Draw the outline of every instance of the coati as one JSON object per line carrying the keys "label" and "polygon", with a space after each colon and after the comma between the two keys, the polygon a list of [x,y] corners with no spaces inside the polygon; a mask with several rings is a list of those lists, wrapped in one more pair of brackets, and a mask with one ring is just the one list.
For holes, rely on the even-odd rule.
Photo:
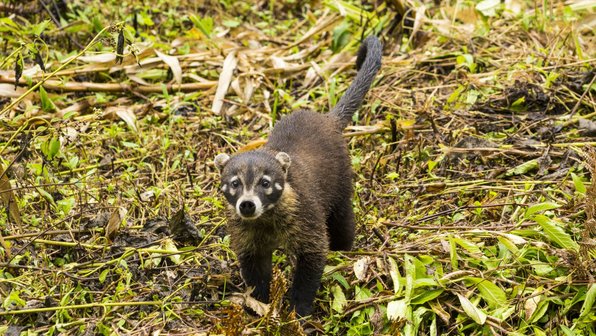
{"label": "coati", "polygon": [[234,155],[220,154],[215,157],[215,164],[221,172],[221,190],[229,203],[228,226],[232,247],[239,259],[242,277],[247,285],[254,288],[253,296],[260,301],[268,302],[270,281],[272,276],[272,252],[277,248],[281,248],[294,259],[296,265],[290,295],[290,306],[300,316],[310,315],[316,292],[319,288],[328,250],[350,250],[353,244],[355,227],[352,205],[352,169],[347,147],[341,132],[350,122],[354,113],[361,105],[381,65],[382,47],[377,37],[369,36],[363,42],[358,52],[356,64],[358,71],[354,81],[330,113],[322,114],[307,110],[296,111],[278,121],[272,131],[266,145],[259,149]]}

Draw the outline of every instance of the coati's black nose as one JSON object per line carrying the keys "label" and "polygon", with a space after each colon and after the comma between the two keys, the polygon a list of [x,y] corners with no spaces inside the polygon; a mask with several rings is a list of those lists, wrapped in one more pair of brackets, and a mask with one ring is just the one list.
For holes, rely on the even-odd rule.
{"label": "coati's black nose", "polygon": [[255,204],[251,201],[244,201],[240,203],[239,208],[242,215],[245,216],[249,217],[253,215],[254,215],[256,208]]}

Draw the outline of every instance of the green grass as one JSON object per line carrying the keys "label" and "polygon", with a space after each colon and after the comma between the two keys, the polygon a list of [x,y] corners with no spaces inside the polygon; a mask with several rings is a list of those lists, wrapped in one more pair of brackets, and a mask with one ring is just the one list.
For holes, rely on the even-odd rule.
{"label": "green grass", "polygon": [[[298,334],[304,332],[337,335],[595,335],[595,212],[593,176],[596,172],[594,111],[596,107],[594,5],[585,2],[475,1],[444,2],[384,1],[377,7],[357,1],[198,2],[179,0],[154,2],[151,6],[131,1],[73,1],[64,9],[39,8],[37,1],[11,1],[0,5],[0,55],[0,201],[0,332],[7,334],[147,334],[156,332],[176,334]],[[383,67],[355,123],[345,131],[355,173],[354,207],[358,222],[355,250],[330,254],[312,317],[302,326],[284,310],[283,294],[292,265],[281,252],[275,255],[274,310],[260,315],[246,313],[239,304],[263,308],[243,295],[246,290],[226,233],[224,201],[218,191],[218,173],[211,162],[216,154],[260,145],[276,120],[298,107],[325,112],[336,102],[354,77],[353,58],[361,36],[374,32],[381,35],[385,48]],[[212,107],[225,58],[234,50],[236,61],[220,113],[213,113]],[[122,65],[115,62],[120,36],[124,38]],[[22,79],[15,91],[15,76]]]}

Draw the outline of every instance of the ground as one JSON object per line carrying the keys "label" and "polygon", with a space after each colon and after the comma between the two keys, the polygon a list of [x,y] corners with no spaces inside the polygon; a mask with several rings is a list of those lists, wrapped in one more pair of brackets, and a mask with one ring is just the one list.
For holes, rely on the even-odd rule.
{"label": "ground", "polygon": [[[0,5],[0,190],[0,331],[7,335],[66,334],[182,334],[475,335],[595,335],[596,265],[595,186],[590,182],[596,171],[596,70],[595,5],[589,1],[382,1],[157,1],[149,5],[130,0],[8,1]],[[299,107],[326,113],[337,101],[355,76],[355,53],[362,38],[375,33],[384,43],[383,66],[364,105],[345,132],[355,172],[354,208],[357,216],[357,236],[354,251],[330,253],[313,315],[301,324],[286,310],[283,296],[292,266],[281,250],[275,257],[274,302],[268,308],[248,298],[226,230],[224,200],[218,191],[218,173],[212,162],[217,153],[251,149],[262,145],[275,121]]]}

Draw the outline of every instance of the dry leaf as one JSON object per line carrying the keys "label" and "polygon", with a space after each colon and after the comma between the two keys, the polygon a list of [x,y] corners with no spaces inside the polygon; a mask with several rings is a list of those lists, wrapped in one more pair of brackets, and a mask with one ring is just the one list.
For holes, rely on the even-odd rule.
{"label": "dry leaf", "polygon": [[212,111],[217,114],[221,114],[222,109],[223,105],[223,101],[230,85],[233,75],[235,69],[237,65],[237,61],[234,50],[227,55],[227,56],[223,64],[223,68],[219,78],[218,85],[214,99],[212,107]]}
{"label": "dry leaf", "polygon": [[260,316],[266,316],[270,309],[270,305],[259,301],[254,298],[250,295],[253,290],[251,289],[246,292],[242,293],[232,293],[229,298],[231,302],[233,302],[239,305],[245,306],[249,308],[253,311]]}
{"label": "dry leaf", "polygon": [[22,222],[19,210],[18,205],[14,196],[13,190],[7,175],[6,174],[1,164],[0,167],[0,200],[2,200],[3,205],[8,209],[9,215],[13,220],[20,230],[22,226]]}
{"label": "dry leaf", "polygon": [[276,56],[271,56],[270,59],[272,64],[275,69],[286,69],[294,66],[296,65],[291,65],[285,61],[281,58]]}
{"label": "dry leaf", "polygon": [[13,84],[8,84],[0,83],[0,97],[16,98],[20,96],[26,92],[26,88],[17,87],[16,91],[15,88]]}
{"label": "dry leaf", "polygon": [[104,53],[102,54],[98,54],[87,56],[82,56],[78,58],[78,60],[89,63],[107,63],[114,62],[117,56],[113,53]]}
{"label": "dry leaf", "polygon": [[126,210],[122,208],[117,208],[112,213],[105,228],[105,236],[109,241],[113,241],[119,232],[120,227],[123,219],[126,213]]}
{"label": "dry leaf", "polygon": [[252,150],[259,148],[268,142],[264,139],[258,139],[250,142],[238,149],[238,152],[244,152]]}
{"label": "dry leaf", "polygon": [[167,55],[162,53],[157,50],[155,50],[155,52],[162,61],[163,61],[168,65],[172,72],[175,81],[180,84],[182,83],[182,70],[179,62],[177,57]]}
{"label": "dry leaf", "polygon": [[359,281],[363,281],[365,278],[367,269],[370,262],[370,258],[368,257],[362,257],[354,263],[353,270],[354,268],[354,273],[356,277]]}
{"label": "dry leaf", "polygon": [[116,115],[126,122],[130,129],[136,132],[137,132],[136,120],[136,116],[131,106],[125,108],[121,108],[116,111]]}
{"label": "dry leaf", "polygon": [[524,306],[525,316],[526,320],[529,320],[532,316],[535,311],[536,311],[538,304],[541,300],[540,296],[537,295],[532,297],[525,301]]}

